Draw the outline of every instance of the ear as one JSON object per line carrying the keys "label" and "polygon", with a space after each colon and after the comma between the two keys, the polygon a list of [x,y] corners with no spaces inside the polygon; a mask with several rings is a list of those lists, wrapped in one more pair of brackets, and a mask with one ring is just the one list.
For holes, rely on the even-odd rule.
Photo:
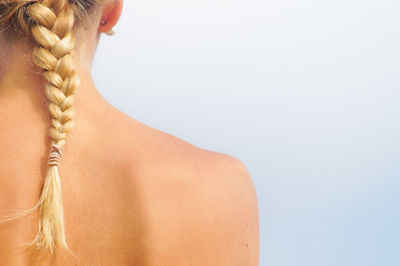
{"label": "ear", "polygon": [[99,28],[99,33],[106,32],[110,31],[117,23],[121,15],[123,7],[123,0],[112,0],[104,4],[100,23]]}

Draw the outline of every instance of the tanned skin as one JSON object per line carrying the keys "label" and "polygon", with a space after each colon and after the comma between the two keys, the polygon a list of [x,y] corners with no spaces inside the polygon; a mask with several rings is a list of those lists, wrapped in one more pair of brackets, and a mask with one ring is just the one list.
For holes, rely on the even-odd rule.
{"label": "tanned skin", "polygon": [[[171,135],[150,127],[119,111],[108,103],[98,92],[92,80],[90,67],[101,30],[100,20],[104,14],[90,16],[83,38],[79,39],[74,58],[82,83],[76,95],[74,125],[67,142],[59,169],[61,178],[67,241],[76,258],[66,251],[57,248],[53,259],[46,258],[40,251],[19,249],[23,244],[32,240],[35,234],[37,219],[37,212],[14,222],[0,225],[0,265],[96,265],[225,266],[257,266],[259,257],[259,232],[257,198],[253,184],[247,168],[240,160],[226,154],[205,150]],[[11,42],[0,33],[0,216],[27,209],[35,204],[40,194],[41,183],[46,172],[50,139],[47,134],[50,123],[43,81],[29,62],[32,48],[25,38],[17,38]],[[107,17],[119,16],[114,9],[109,7]],[[118,88],[109,88],[118,93]]]}

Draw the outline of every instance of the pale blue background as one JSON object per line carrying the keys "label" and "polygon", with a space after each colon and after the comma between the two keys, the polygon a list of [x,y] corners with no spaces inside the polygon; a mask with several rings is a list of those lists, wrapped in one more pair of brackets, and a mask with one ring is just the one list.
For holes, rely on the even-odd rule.
{"label": "pale blue background", "polygon": [[113,38],[103,37],[93,70],[99,90],[113,105],[142,122],[172,134],[201,147],[233,155],[246,163],[258,191],[261,225],[261,266],[400,266],[400,178],[400,77],[400,2],[387,0],[274,0],[155,0],[137,1],[127,0],[124,14]]}

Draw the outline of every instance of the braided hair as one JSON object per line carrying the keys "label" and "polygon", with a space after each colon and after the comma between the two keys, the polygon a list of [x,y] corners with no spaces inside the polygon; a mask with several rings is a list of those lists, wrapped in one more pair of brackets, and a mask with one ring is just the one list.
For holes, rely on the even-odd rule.
{"label": "braided hair", "polygon": [[35,45],[33,52],[33,64],[40,69],[46,81],[45,90],[49,103],[48,108],[51,118],[51,126],[49,132],[51,139],[47,174],[44,180],[41,195],[34,207],[23,212],[10,216],[2,221],[10,221],[24,216],[39,208],[39,215],[38,228],[35,238],[26,246],[30,247],[35,246],[39,248],[43,248],[53,254],[56,245],[68,249],[64,225],[64,216],[61,192],[61,185],[58,168],[67,136],[73,125],[72,121],[74,112],[73,108],[74,94],[79,86],[79,77],[75,71],[71,55],[75,43],[73,35],[75,22],[82,12],[87,12],[96,4],[97,0],[0,0],[0,29],[25,35],[31,39]]}

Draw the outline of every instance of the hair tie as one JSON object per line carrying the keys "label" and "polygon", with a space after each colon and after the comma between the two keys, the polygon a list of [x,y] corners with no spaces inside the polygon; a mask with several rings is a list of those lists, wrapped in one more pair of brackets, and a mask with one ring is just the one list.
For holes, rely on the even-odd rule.
{"label": "hair tie", "polygon": [[51,146],[51,150],[49,156],[49,160],[48,165],[51,166],[58,166],[60,162],[60,160],[63,154],[63,148],[60,146],[54,143]]}

